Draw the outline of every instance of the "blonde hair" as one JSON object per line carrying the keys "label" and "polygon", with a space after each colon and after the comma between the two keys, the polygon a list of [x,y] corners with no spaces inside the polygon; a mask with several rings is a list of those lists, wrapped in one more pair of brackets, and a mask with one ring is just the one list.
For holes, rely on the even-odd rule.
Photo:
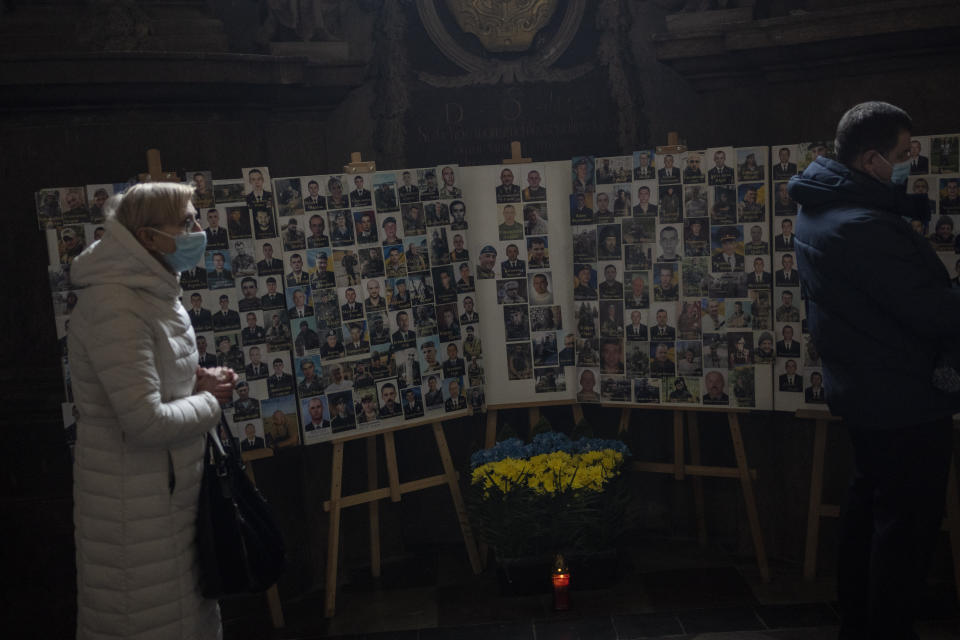
{"label": "blonde hair", "polygon": [[166,182],[148,182],[133,185],[122,194],[114,196],[105,204],[106,216],[114,218],[133,234],[140,228],[181,222],[188,205],[194,193],[194,187],[186,184]]}

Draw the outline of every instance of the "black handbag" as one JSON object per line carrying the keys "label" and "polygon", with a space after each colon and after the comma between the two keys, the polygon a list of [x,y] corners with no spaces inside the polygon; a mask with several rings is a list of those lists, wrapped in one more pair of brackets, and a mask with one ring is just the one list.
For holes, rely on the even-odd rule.
{"label": "black handbag", "polygon": [[[222,443],[215,427],[207,435],[197,521],[197,540],[202,592],[205,597],[213,599],[261,592],[274,585],[285,568],[285,550],[282,535],[263,497],[247,476],[236,445],[230,442]],[[221,423],[226,426],[221,415]]]}

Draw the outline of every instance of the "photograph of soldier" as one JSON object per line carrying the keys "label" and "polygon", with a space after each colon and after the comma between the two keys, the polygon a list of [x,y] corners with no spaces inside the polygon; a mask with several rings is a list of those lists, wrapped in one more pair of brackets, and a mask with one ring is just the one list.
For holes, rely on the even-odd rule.
{"label": "photograph of soldier", "polygon": [[784,290],[780,292],[780,298],[781,304],[775,309],[775,321],[779,323],[784,322],[800,322],[801,318],[800,309],[794,305],[794,293],[790,290]]}
{"label": "photograph of soldier", "polygon": [[408,387],[403,390],[403,413],[406,420],[424,416],[424,407],[421,398],[421,389],[418,387]]}
{"label": "photograph of soldier", "polygon": [[647,272],[639,271],[626,272],[625,277],[627,284],[627,288],[625,294],[625,306],[628,308],[647,308],[649,305],[649,297],[648,276]]}
{"label": "photograph of soldier", "polygon": [[397,365],[397,382],[400,388],[408,387],[420,384],[421,378],[421,371],[419,363],[417,360],[416,349],[410,348],[395,352],[395,358]]}
{"label": "photograph of soldier", "polygon": [[320,347],[320,355],[324,360],[342,358],[345,354],[341,329],[339,326],[334,328],[330,328],[323,332],[323,341]]}
{"label": "photograph of soldier", "polygon": [[341,320],[339,310],[339,303],[335,289],[324,289],[315,293],[314,316],[317,328],[322,330],[333,327],[339,326]]}
{"label": "photograph of soldier", "polygon": [[797,214],[797,203],[790,198],[787,188],[788,183],[784,182],[780,182],[774,184],[774,216],[793,216]]}
{"label": "photograph of soldier", "polygon": [[655,216],[658,212],[658,208],[656,204],[651,203],[651,190],[650,186],[642,185],[637,188],[637,204],[633,207],[632,212],[633,216],[637,217],[642,216]]}
{"label": "photograph of soldier", "polygon": [[589,194],[581,193],[577,193],[569,196],[570,204],[570,225],[591,225],[597,222],[596,216],[588,199]]}
{"label": "photograph of soldier", "polygon": [[705,368],[727,368],[728,364],[727,351],[727,343],[725,334],[709,333],[711,334],[704,333],[702,342],[704,351],[703,356],[703,363]]}
{"label": "photograph of soldier", "polygon": [[699,340],[701,333],[701,304],[699,300],[689,301],[682,302],[680,313],[677,322],[678,338],[686,340]]}
{"label": "photograph of soldier", "polygon": [[395,217],[389,214],[388,216],[384,217],[381,223],[381,227],[383,234],[381,241],[382,246],[402,245],[403,241],[401,237],[397,235],[397,221]]}
{"label": "photograph of soldier", "polygon": [[406,258],[401,245],[392,245],[382,249],[384,257],[385,275],[388,278],[394,278],[406,276],[407,272],[406,267]]}
{"label": "photograph of soldier", "polygon": [[348,390],[326,395],[330,406],[331,422],[331,432],[337,434],[356,429],[356,417],[352,391]]}
{"label": "photograph of soldier", "polygon": [[649,328],[649,337],[651,341],[672,341],[676,339],[676,328],[669,325],[669,315],[666,308],[658,308],[654,313],[654,323]]}
{"label": "photograph of soldier", "polygon": [[354,238],[353,219],[350,211],[343,209],[329,211],[328,214],[331,229],[330,238],[332,246],[337,247],[342,247],[354,244]]}
{"label": "photograph of soldier", "polygon": [[[253,234],[256,239],[263,239],[277,237],[276,226],[272,209],[264,208],[253,209],[253,221],[254,219]],[[242,227],[244,224],[244,219],[250,214],[243,214],[238,221],[234,218],[230,219]],[[233,231],[231,228],[231,237],[233,237]]]}
{"label": "photograph of soldier", "polygon": [[595,262],[597,258],[597,238],[595,226],[588,226],[575,229],[573,239],[573,259],[577,262]]}
{"label": "photograph of soldier", "polygon": [[367,311],[367,318],[371,344],[375,345],[390,344],[390,338],[389,323],[385,312],[371,312]]}
{"label": "photograph of soldier", "polygon": [[711,278],[709,258],[704,257],[687,258],[683,265],[681,286],[683,296],[691,297],[704,296],[708,295]]}
{"label": "photograph of soldier", "polygon": [[708,206],[706,188],[699,186],[688,186],[684,188],[684,207],[686,217],[706,217]]}
{"label": "photograph of soldier", "polygon": [[422,272],[429,270],[429,261],[426,236],[420,236],[418,237],[407,237],[407,248],[404,253],[408,273]]}
{"label": "photograph of soldier", "polygon": [[[426,220],[423,210],[422,205],[418,203],[409,203],[401,206],[401,217],[404,234],[408,236],[415,235],[423,235],[426,231]],[[360,238],[359,230],[358,233],[358,242],[363,242]],[[434,205],[435,210],[437,205]]]}
{"label": "photograph of soldier", "polygon": [[532,379],[532,358],[531,347],[529,342],[506,344],[506,354],[508,373],[509,380],[515,380]]}
{"label": "photograph of soldier", "polygon": [[245,325],[241,333],[241,339],[244,346],[248,346],[258,344],[263,344],[266,339],[266,332],[262,324],[259,313],[254,311],[245,312]]}
{"label": "photograph of soldier", "polygon": [[238,312],[233,307],[231,296],[225,294],[221,294],[218,299],[219,309],[212,314],[212,319],[214,331],[217,331],[240,330],[240,318]]}
{"label": "photograph of soldier", "polygon": [[526,178],[528,186],[523,189],[522,194],[522,198],[523,202],[538,201],[545,201],[547,197],[547,192],[546,187],[542,185],[542,176],[541,171],[537,168],[530,168],[527,173]]}
{"label": "photograph of soldier", "polygon": [[411,296],[407,286],[407,282],[405,278],[387,278],[385,282],[386,292],[387,296],[388,308],[391,311],[410,308],[411,304]]}
{"label": "photograph of soldier", "polygon": [[519,304],[505,305],[503,308],[503,316],[506,341],[528,340],[530,335],[529,324],[529,313],[527,305]]}
{"label": "photograph of soldier", "polygon": [[710,209],[710,215],[711,223],[717,225],[727,225],[736,223],[736,191],[734,187],[730,186],[718,186],[714,188],[714,202]]}
{"label": "photograph of soldier", "polygon": [[359,255],[361,270],[361,277],[365,279],[368,278],[384,277],[384,266],[382,254],[380,248],[366,248],[359,251]]}
{"label": "photograph of soldier", "polygon": [[544,236],[530,237],[526,238],[527,248],[527,264],[530,269],[546,269],[550,267],[548,248],[548,239],[545,235]]}
{"label": "photograph of soldier", "polygon": [[597,300],[597,273],[591,264],[588,263],[576,264],[574,270],[576,275],[576,279],[574,287],[574,300]]}
{"label": "photograph of soldier", "polygon": [[631,185],[628,183],[614,186],[614,191],[615,197],[613,207],[615,217],[623,217],[630,216],[632,212]]}
{"label": "photograph of soldier", "polygon": [[[235,284],[234,278],[229,261],[229,252],[217,251],[212,252],[208,251],[206,254],[205,265],[207,272],[207,277],[208,287],[212,290],[229,288],[233,288]],[[63,231],[66,232],[71,229],[69,227]]]}
{"label": "photograph of soldier", "polygon": [[814,371],[809,374],[810,385],[804,390],[805,402],[817,404],[826,402],[825,394],[825,390],[823,386],[823,375],[818,371]]}
{"label": "photograph of soldier", "polygon": [[523,206],[523,227],[526,235],[544,235],[548,233],[548,216],[546,203],[531,203]]}
{"label": "photograph of soldier", "polygon": [[675,301],[679,299],[678,268],[678,264],[668,264],[660,263],[654,271],[654,300],[659,302],[662,301]]}
{"label": "photograph of soldier", "polygon": [[675,225],[667,225],[659,228],[659,233],[658,252],[656,260],[657,263],[668,262],[677,263],[681,261],[682,257],[677,251],[679,247],[680,240],[679,227]]}
{"label": "photograph of soldier", "polygon": [[418,185],[414,183],[413,176],[410,171],[403,171],[401,175],[401,183],[398,189],[399,201],[402,203],[418,201],[420,198]]}
{"label": "photograph of soldier", "polygon": [[401,310],[395,313],[391,312],[391,342],[395,350],[410,348],[414,346],[416,342],[416,334],[413,330],[410,315],[408,311]]}
{"label": "photograph of soldier", "polygon": [[911,140],[909,148],[910,170],[911,175],[921,174],[925,174],[929,173],[929,157],[923,155],[924,147],[928,142],[928,138],[915,138]]}
{"label": "photograph of soldier", "polygon": [[726,151],[723,149],[718,149],[712,152],[713,166],[707,171],[708,181],[709,185],[728,185],[733,183],[734,179],[734,170],[730,167],[726,165]]}
{"label": "photograph of soldier", "polygon": [[375,244],[379,242],[374,211],[368,210],[353,213],[354,224],[357,238],[356,239],[357,244],[365,245],[368,244]]}
{"label": "photograph of soldier", "polygon": [[506,259],[500,263],[500,269],[501,277],[506,278],[521,277],[526,274],[526,262],[520,257],[520,246],[516,243],[509,243],[503,249]]}
{"label": "photograph of soldier", "polygon": [[756,338],[757,345],[754,354],[754,362],[757,364],[768,364],[773,362],[776,355],[774,348],[774,335],[768,331],[764,331]]}
{"label": "photograph of soldier", "polygon": [[[306,351],[320,348],[320,340],[319,336],[310,326],[308,320],[292,320],[291,323],[298,331],[294,337],[294,347],[295,351],[298,356],[303,356]],[[245,328],[244,332],[248,331]]]}
{"label": "photograph of soldier", "polygon": [[791,161],[792,152],[790,147],[780,147],[777,152],[777,161],[772,168],[772,180],[788,180],[798,173],[798,168],[796,163]]}
{"label": "photograph of soldier", "polygon": [[578,338],[576,342],[576,357],[578,366],[599,366],[599,342],[598,338]]}
{"label": "photograph of soldier", "polygon": [[620,301],[602,301],[600,304],[600,335],[603,337],[623,337],[623,303]]}
{"label": "photograph of soldier", "polygon": [[738,221],[745,223],[749,223],[762,222],[765,218],[765,209],[766,189],[763,183],[747,183],[738,186]]}
{"label": "photograph of soldier", "polygon": [[733,390],[733,394],[735,401],[737,407],[754,407],[756,403],[756,382],[754,368],[750,366],[746,366],[737,368],[729,372],[729,380]]}
{"label": "photograph of soldier", "polygon": [[364,301],[364,306],[365,312],[378,311],[386,311],[386,300],[382,294],[383,290],[383,286],[380,280],[376,279],[368,279],[364,284],[367,291],[367,296]]}
{"label": "photograph of soldier", "polygon": [[776,353],[778,357],[800,357],[801,353],[801,347],[800,342],[794,339],[794,329],[792,325],[784,325],[781,330],[782,339],[776,342]]}
{"label": "photograph of soldier", "polygon": [[434,290],[432,284],[432,277],[430,273],[421,273],[408,276],[408,289],[411,293],[411,303],[415,305],[434,304]]}
{"label": "photograph of soldier", "polygon": [[624,261],[626,269],[635,270],[645,270],[651,268],[652,262],[652,244],[642,244],[626,245],[624,248]]}
{"label": "photograph of soldier", "polygon": [[268,276],[265,280],[267,289],[267,293],[261,297],[261,307],[263,310],[284,309],[286,301],[284,294],[278,291],[278,280],[273,276]]}
{"label": "photograph of soldier", "polygon": [[195,332],[206,331],[211,331],[213,327],[212,314],[210,310],[203,308],[203,301],[201,293],[195,293],[190,294],[190,306],[188,313],[190,320]]}
{"label": "photograph of soldier", "polygon": [[283,218],[302,215],[304,211],[301,182],[299,178],[276,178],[273,183],[276,196],[277,212],[280,217]]}
{"label": "photograph of soldier", "polygon": [[[465,247],[465,239],[463,234],[459,233],[455,233],[452,239],[454,248],[450,253],[450,258],[452,263],[458,263],[470,260],[469,251]],[[408,267],[408,271],[414,271]]]}
{"label": "photograph of soldier", "polygon": [[418,337],[419,336],[428,336],[436,334],[438,330],[437,313],[435,304],[425,304],[413,307],[412,313]]}
{"label": "photograph of soldier", "polygon": [[633,381],[633,394],[634,402],[641,404],[656,404],[660,403],[660,379],[654,378],[638,378]]}
{"label": "photograph of soldier", "polygon": [[683,229],[684,231],[684,255],[687,257],[697,257],[710,255],[710,244],[708,230],[708,219],[704,218],[688,218],[684,223]]}
{"label": "photograph of soldier", "polygon": [[729,331],[726,336],[727,341],[728,363],[728,368],[733,369],[739,366],[753,363],[753,336],[752,332],[746,331]]}
{"label": "photograph of soldier", "polygon": [[661,377],[672,376],[676,374],[675,353],[675,347],[673,342],[650,342],[650,375],[654,377]]}
{"label": "photograph of soldier", "polygon": [[691,151],[686,154],[685,165],[683,171],[683,184],[703,184],[705,180],[704,175],[702,170],[703,152],[699,151]]}
{"label": "photograph of soldier", "polygon": [[772,298],[769,289],[765,290],[751,289],[749,293],[751,301],[751,306],[753,318],[753,328],[756,330],[770,330],[770,326],[772,313]]}
{"label": "photograph of soldier", "polygon": [[539,332],[532,335],[531,343],[533,350],[533,359],[535,367],[544,366],[557,366],[558,362],[558,350],[556,340],[556,334],[553,332]]}
{"label": "photograph of soldier", "polygon": [[742,246],[742,228],[737,225],[711,228],[712,244],[711,268],[713,272],[740,272],[744,270],[744,258]]}
{"label": "photograph of soldier", "polygon": [[438,305],[435,307],[438,318],[437,329],[441,343],[461,339],[461,329],[457,313],[457,306],[454,302],[442,305]]}
{"label": "photograph of soldier", "polygon": [[795,360],[789,358],[784,365],[784,373],[780,374],[778,378],[779,388],[781,392],[803,392],[803,376],[797,373],[797,364]]}
{"label": "photograph of soldier", "polygon": [[781,233],[776,235],[774,239],[774,245],[775,251],[794,251],[795,237],[793,231],[793,218],[786,218],[781,221]]}
{"label": "photograph of soldier", "polygon": [[626,375],[631,378],[644,377],[649,375],[649,366],[650,362],[649,351],[649,344],[645,342],[628,342],[626,343],[625,359]]}
{"label": "photograph of soldier", "polygon": [[601,374],[623,374],[625,370],[623,358],[623,345],[622,340],[615,338],[602,338],[600,341],[600,370]]}
{"label": "photograph of soldier", "polygon": [[749,227],[748,231],[750,235],[750,240],[744,244],[744,251],[745,255],[765,255],[769,254],[769,243],[764,239],[765,231],[764,227],[758,224],[754,224]]}
{"label": "photograph of soldier", "polygon": [[[192,173],[191,181],[194,187],[194,192],[192,199],[194,206],[199,210],[212,207],[215,203],[212,185],[212,175],[210,171],[197,171]],[[91,222],[97,222],[98,215],[102,223],[103,204],[107,197],[107,193],[106,189],[100,188],[93,195],[90,208]],[[104,196],[102,201],[98,201],[98,195],[101,190]],[[187,172],[187,176],[191,176],[191,172]]]}
{"label": "photograph of soldier", "polygon": [[753,324],[751,313],[751,303],[748,301],[734,300],[726,300],[725,307],[728,314],[725,320],[725,326],[729,329],[738,329],[751,328]]}
{"label": "photograph of soldier", "polygon": [[365,322],[360,321],[355,321],[344,325],[345,334],[349,337],[344,347],[346,356],[352,356],[369,352],[370,346],[369,340],[367,339]]}
{"label": "photograph of soldier", "polygon": [[430,231],[429,250],[430,255],[429,260],[432,266],[436,266],[447,265],[451,263],[451,253],[449,249],[447,227],[441,227],[439,228],[434,228]]}
{"label": "photograph of soldier", "polygon": [[624,332],[625,336],[628,342],[645,341],[648,339],[648,330],[646,325],[643,321],[641,310],[634,309],[627,312],[629,315],[629,322],[625,323]]}
{"label": "photograph of soldier", "polygon": [[700,377],[702,374],[702,346],[698,339],[693,341],[681,341],[677,343],[677,367],[679,375]]}
{"label": "photograph of soldier", "polygon": [[496,264],[497,254],[497,250],[491,245],[485,245],[480,251],[477,269],[477,277],[480,279],[492,279],[496,278],[496,274],[494,270]]}
{"label": "photograph of soldier", "polygon": [[457,292],[453,270],[453,266],[434,267],[432,271],[435,299],[438,304],[453,302],[457,301]]}
{"label": "photograph of soldier", "polygon": [[[466,218],[466,206],[464,202],[460,200],[455,200],[450,203],[449,209],[451,218],[451,229],[456,230],[464,230],[468,229],[468,224]],[[443,203],[438,203],[438,212],[442,204]]]}
{"label": "photograph of soldier", "polygon": [[634,167],[633,176],[634,180],[650,180],[656,178],[654,155],[653,151],[643,150],[633,152],[633,163]]}
{"label": "photograph of soldier", "polygon": [[793,255],[788,253],[781,256],[781,269],[776,270],[774,279],[775,285],[779,287],[788,286],[799,286],[800,280],[800,275],[794,264],[794,259]]}
{"label": "photograph of soldier", "polygon": [[292,394],[294,391],[294,380],[293,376],[285,371],[287,364],[285,357],[277,356],[272,359],[272,372],[267,381],[268,393],[271,398]]}
{"label": "photograph of soldier", "polygon": [[444,400],[444,411],[449,412],[467,409],[467,400],[463,393],[462,382],[462,378],[451,378],[443,380]]}
{"label": "photograph of soldier", "polygon": [[[247,349],[247,356],[244,360],[248,363],[245,366],[244,373],[246,380],[251,381],[261,379],[265,379],[269,374],[267,365],[262,359],[262,351],[260,347],[256,346],[252,346]],[[205,362],[202,359],[199,365],[203,367],[216,366],[216,359],[214,358],[213,363]],[[199,340],[203,336],[198,336],[198,346]]]}
{"label": "photograph of soldier", "polygon": [[504,167],[500,173],[500,184],[495,188],[496,196],[496,200],[498,204],[505,203],[516,203],[521,201],[521,191],[520,186],[514,183],[514,175],[512,169]]}
{"label": "photograph of soldier", "polygon": [[245,200],[245,194],[249,184],[244,180],[225,179],[221,180],[213,180],[213,184],[214,198],[216,202],[224,203],[231,202],[241,202]]}
{"label": "photograph of soldier", "polygon": [[599,241],[597,253],[598,258],[602,260],[619,260],[622,258],[621,245],[621,228],[619,224],[610,224],[606,225],[598,225],[597,230]]}
{"label": "photograph of soldier", "polygon": [[538,273],[528,276],[528,283],[529,303],[532,305],[549,305],[553,303],[554,297],[550,282],[551,275],[546,273]]}
{"label": "photograph of soldier", "polygon": [[392,212],[398,209],[397,193],[395,186],[395,174],[391,173],[382,173],[374,175],[374,204],[378,212]]}
{"label": "photograph of soldier", "polygon": [[725,392],[726,384],[723,372],[715,370],[705,372],[704,381],[704,388],[705,392],[702,396],[702,402],[704,405],[725,406],[729,406],[729,395]]}
{"label": "photograph of soldier", "polygon": [[531,330],[536,331],[542,331],[562,329],[562,312],[560,306],[543,306],[541,307],[531,307],[529,311]]}
{"label": "photograph of soldier", "polygon": [[765,177],[765,168],[764,166],[767,153],[766,149],[741,149],[737,150],[738,159],[737,181],[762,181]]}
{"label": "photograph of soldier", "polygon": [[656,238],[656,223],[655,219],[649,218],[630,218],[625,220],[621,223],[622,231],[622,239],[624,244],[634,244],[655,242]]}
{"label": "photograph of soldier", "polygon": [[665,154],[661,156],[661,167],[657,172],[658,181],[662,185],[675,184],[679,184],[681,179],[680,169],[675,164],[674,156],[671,154]]}
{"label": "photograph of soldier", "polygon": [[595,176],[594,167],[594,158],[591,156],[576,156],[571,160],[572,172],[573,193],[592,193],[595,188],[594,180]]}
{"label": "photograph of soldier", "polygon": [[465,359],[472,364],[476,363],[478,359],[482,356],[482,343],[480,339],[476,334],[476,329],[472,326],[466,326],[466,334],[463,340],[463,350]]}
{"label": "photograph of soldier", "polygon": [[681,376],[673,378],[667,378],[664,382],[664,391],[665,395],[664,402],[673,403],[687,403],[696,402],[695,398],[699,396],[699,381],[691,378],[688,386],[687,379]]}
{"label": "photograph of soldier", "polygon": [[324,210],[326,209],[326,197],[320,193],[320,185],[317,177],[308,177],[306,182],[307,188],[307,195],[303,199],[303,208],[305,212],[310,212]]}
{"label": "photograph of soldier", "polygon": [[960,169],[960,157],[958,157],[958,150],[960,150],[960,139],[956,136],[944,136],[931,138],[930,145],[931,173],[957,173]]}
{"label": "photograph of soldier", "polygon": [[311,235],[306,238],[307,248],[320,248],[329,246],[329,237],[324,233],[326,224],[324,217],[320,214],[312,214],[308,220],[308,225]]}
{"label": "photograph of soldier", "polygon": [[599,295],[601,299],[623,299],[623,285],[618,279],[618,263],[608,263],[603,266],[603,279],[599,284]]}
{"label": "photograph of soldier", "polygon": [[357,391],[354,395],[359,397],[359,404],[355,408],[355,413],[358,424],[372,424],[379,421],[379,408],[376,397],[377,393],[374,384],[362,387],[358,387]]}
{"label": "photograph of soldier", "polygon": [[669,185],[671,186],[659,187],[659,223],[677,223],[682,221],[683,211],[680,189],[678,186]]}

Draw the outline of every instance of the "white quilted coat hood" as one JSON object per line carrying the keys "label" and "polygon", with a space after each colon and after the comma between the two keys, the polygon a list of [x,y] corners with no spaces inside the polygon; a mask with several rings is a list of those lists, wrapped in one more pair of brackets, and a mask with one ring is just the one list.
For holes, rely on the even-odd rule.
{"label": "white quilted coat hood", "polygon": [[75,450],[74,484],[78,585],[78,638],[113,639],[220,638],[218,604],[200,597],[194,536],[205,431],[217,423],[221,409],[210,393],[195,394],[197,355],[193,330],[180,301],[178,279],[153,258],[122,225],[110,220],[104,237],[75,259],[71,269],[72,282],[86,289],[71,317],[68,351],[73,394],[80,415]]}

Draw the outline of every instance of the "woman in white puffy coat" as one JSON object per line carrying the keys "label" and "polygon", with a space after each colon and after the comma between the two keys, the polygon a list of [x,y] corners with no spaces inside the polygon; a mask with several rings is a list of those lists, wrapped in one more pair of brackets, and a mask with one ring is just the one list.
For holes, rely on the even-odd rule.
{"label": "woman in white puffy coat", "polygon": [[151,183],[134,186],[110,203],[105,236],[75,259],[70,270],[73,283],[86,289],[70,320],[69,348],[73,390],[79,414],[74,473],[74,513],[78,582],[78,638],[112,639],[119,638],[154,639],[217,638],[222,635],[217,603],[201,597],[197,572],[195,528],[205,433],[219,421],[221,402],[230,398],[236,375],[228,369],[199,369],[193,329],[181,302],[177,268],[191,255],[197,263],[201,232],[191,200],[192,188],[180,184]]}

